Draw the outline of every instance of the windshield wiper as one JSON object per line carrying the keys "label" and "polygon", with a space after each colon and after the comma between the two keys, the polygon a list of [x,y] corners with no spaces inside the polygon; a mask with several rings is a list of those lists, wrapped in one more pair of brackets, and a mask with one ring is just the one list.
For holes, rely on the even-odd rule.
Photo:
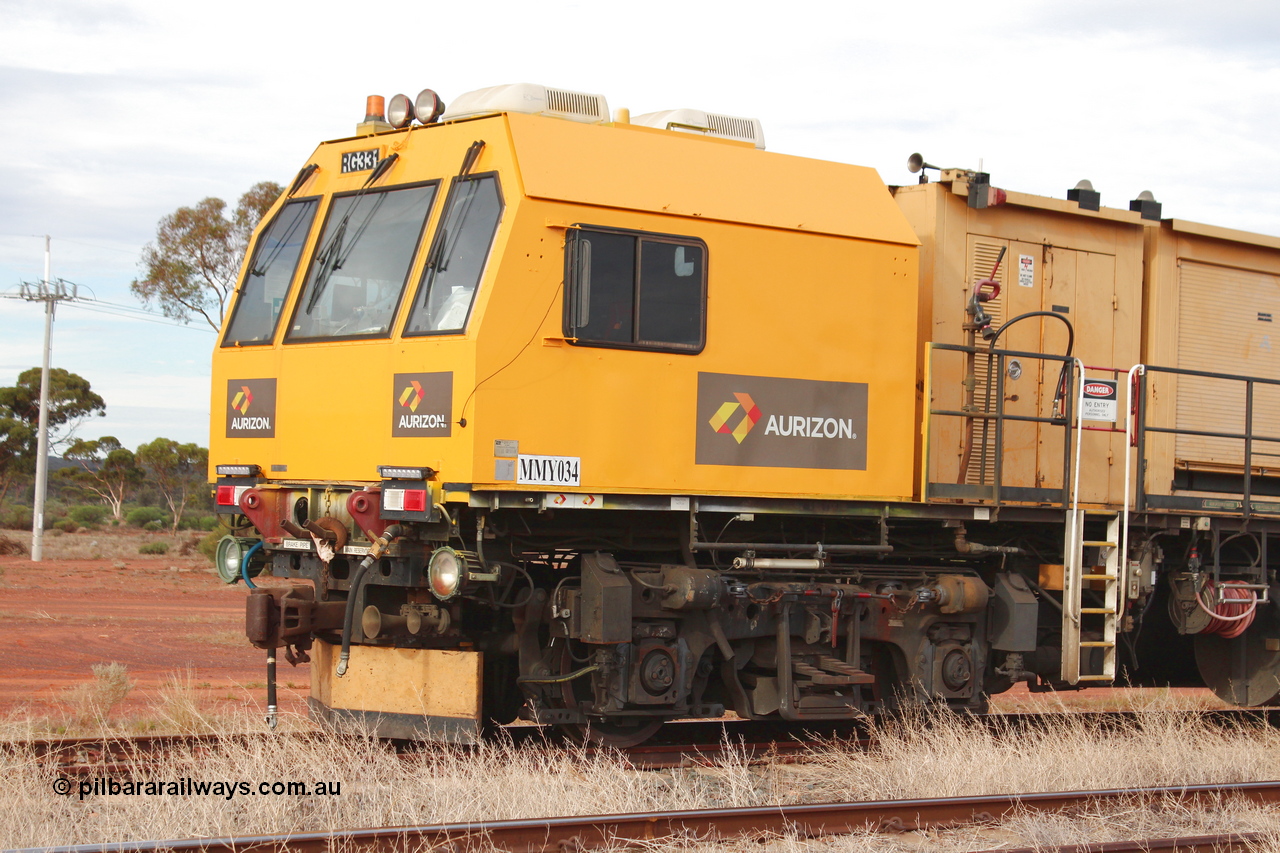
{"label": "windshield wiper", "polygon": [[318,259],[320,266],[311,296],[305,310],[306,315],[310,315],[318,302],[325,289],[332,272],[341,267],[343,259],[341,253],[342,244],[348,222],[355,206],[354,204],[338,225],[333,236]]}
{"label": "windshield wiper", "polygon": [[291,204],[295,209],[294,217],[287,227],[284,233],[272,248],[261,267],[251,268],[249,276],[264,277],[271,266],[284,249],[288,246],[299,226],[305,213],[314,202],[301,202]]}
{"label": "windshield wiper", "polygon": [[317,304],[333,272],[341,268],[367,228],[373,216],[386,198],[386,193],[381,193],[378,201],[366,216],[344,253],[343,242],[348,224],[363,197],[373,183],[388,171],[400,156],[394,153],[379,162],[361,188],[352,199],[352,203],[335,229],[333,237],[322,251],[318,259],[320,266],[305,312],[309,316]]}

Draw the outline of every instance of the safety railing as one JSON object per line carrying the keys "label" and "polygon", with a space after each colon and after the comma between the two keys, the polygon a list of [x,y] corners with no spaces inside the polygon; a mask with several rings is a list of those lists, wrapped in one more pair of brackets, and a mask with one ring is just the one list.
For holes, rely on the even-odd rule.
{"label": "safety railing", "polygon": [[[1129,444],[1136,447],[1138,461],[1135,510],[1141,512],[1152,510],[1175,510],[1238,513],[1246,518],[1256,515],[1280,515],[1280,435],[1260,433],[1255,428],[1255,405],[1259,386],[1275,387],[1280,394],[1280,380],[1249,376],[1138,364],[1130,373],[1130,394],[1135,384],[1139,391],[1136,401],[1131,401],[1127,417],[1134,424]],[[1175,425],[1149,423],[1151,409],[1147,399],[1152,374],[1200,378],[1225,383],[1224,388],[1244,386],[1243,431],[1192,429]],[[1172,479],[1170,491],[1199,492],[1200,496],[1150,493],[1148,489],[1148,442],[1151,435],[1190,436],[1239,442],[1242,450],[1238,467],[1230,463],[1213,466],[1214,470],[1202,470],[1189,463],[1179,466],[1172,453],[1168,454]],[[1274,501],[1256,501],[1255,494],[1278,498]],[[1207,493],[1241,497],[1206,498],[1202,494]],[[1269,423],[1264,426],[1273,431],[1280,429],[1280,423]],[[1258,449],[1258,445],[1266,445],[1271,451]],[[1166,406],[1165,411],[1176,411],[1176,407]],[[1230,398],[1230,394],[1222,394],[1219,399]]]}
{"label": "safety railing", "polygon": [[[1078,454],[1079,407],[1081,364],[1077,358],[1044,353],[939,343],[930,343],[926,355],[928,406],[925,416],[925,461],[922,467],[922,493],[926,500],[977,500],[993,507],[1010,502],[1067,505],[1079,489],[1073,478],[1073,463]],[[1009,423],[1042,424],[1063,429],[1061,488],[1032,485],[1010,485],[1005,482],[1005,430]],[[1058,417],[1009,413],[1006,406],[1006,378],[1014,359],[1061,364],[1066,374],[1065,387],[1060,397],[1062,409]],[[986,357],[983,399],[965,407],[963,398],[959,409],[933,408],[934,355],[940,352]],[[973,452],[986,455],[974,466],[962,457],[956,482],[939,482],[931,458],[934,418],[957,418],[965,424],[962,434]],[[970,476],[970,468],[977,470],[977,477]]]}

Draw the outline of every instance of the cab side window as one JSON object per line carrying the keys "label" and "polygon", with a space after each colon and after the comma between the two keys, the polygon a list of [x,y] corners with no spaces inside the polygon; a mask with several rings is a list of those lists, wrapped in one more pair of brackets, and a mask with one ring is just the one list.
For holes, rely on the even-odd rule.
{"label": "cab side window", "polygon": [[577,345],[614,347],[695,353],[703,349],[705,338],[707,247],[695,238],[587,227],[572,232],[566,246],[566,278],[567,294],[564,327],[565,336]]}

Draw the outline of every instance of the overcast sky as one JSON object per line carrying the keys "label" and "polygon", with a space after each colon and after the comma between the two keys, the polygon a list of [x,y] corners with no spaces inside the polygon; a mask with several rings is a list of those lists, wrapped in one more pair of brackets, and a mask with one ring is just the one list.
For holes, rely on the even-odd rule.
{"label": "overcast sky", "polygon": [[[1280,192],[1275,140],[1280,139],[1280,4],[1273,2],[1126,2],[1122,0],[762,4],[652,1],[636,6],[593,2],[299,3],[229,0],[212,5],[135,0],[0,0],[0,292],[43,276],[43,234],[53,235],[53,275],[78,283],[103,302],[140,307],[127,290],[160,216],[213,195],[231,202],[259,179],[288,183],[320,140],[348,135],[363,116],[365,95],[436,89],[446,102],[465,91],[501,83],[532,82],[606,95],[610,106],[638,113],[684,106],[762,119],[770,150],[872,166],[891,184],[913,181],[904,164],[914,150],[939,166],[985,167],[998,187],[1060,197],[1081,178],[1090,178],[1106,205],[1121,207],[1146,188],[1164,204],[1164,215],[1280,235]],[[210,331],[111,316],[85,306],[63,306],[55,324],[53,364],[84,375],[107,401],[108,415],[83,427],[84,438],[114,433],[130,448],[159,435],[207,444]],[[0,386],[41,361],[42,308],[0,299]]]}

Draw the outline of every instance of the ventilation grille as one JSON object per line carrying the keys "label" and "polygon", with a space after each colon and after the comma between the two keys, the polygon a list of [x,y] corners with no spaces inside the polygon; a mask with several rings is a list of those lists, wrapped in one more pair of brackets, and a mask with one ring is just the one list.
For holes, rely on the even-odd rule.
{"label": "ventilation grille", "polygon": [[603,121],[608,119],[607,113],[601,114],[600,98],[596,96],[552,88],[547,88],[546,93],[547,111],[567,114],[575,117],[588,118],[595,121]]}
{"label": "ventilation grille", "polygon": [[588,123],[607,122],[609,117],[608,105],[603,95],[583,93],[531,84],[509,84],[465,93],[454,99],[442,117],[442,122],[504,112],[542,115]]}
{"label": "ventilation grille", "polygon": [[[968,466],[965,472],[965,483],[975,485],[990,485],[995,483],[996,458],[997,452],[995,422],[991,420],[972,419],[973,443]],[[979,352],[975,357],[974,411],[994,415],[1000,403],[995,394],[997,378],[994,374],[995,361],[984,352]],[[1003,246],[999,244],[976,242],[970,264],[966,302],[974,284],[989,277]],[[1008,263],[1002,263],[994,279],[1002,286],[1002,296],[982,304],[991,319],[991,325],[997,329],[1003,322],[1003,287]],[[984,343],[979,337],[977,343],[980,347]]]}
{"label": "ventilation grille", "polygon": [[762,124],[756,119],[709,113],[692,109],[676,109],[643,114],[632,119],[633,124],[673,131],[729,139],[751,143],[758,149],[765,149]]}
{"label": "ventilation grille", "polygon": [[709,129],[715,134],[747,141],[755,141],[755,136],[753,124],[750,120],[728,116],[708,113],[707,116]]}

